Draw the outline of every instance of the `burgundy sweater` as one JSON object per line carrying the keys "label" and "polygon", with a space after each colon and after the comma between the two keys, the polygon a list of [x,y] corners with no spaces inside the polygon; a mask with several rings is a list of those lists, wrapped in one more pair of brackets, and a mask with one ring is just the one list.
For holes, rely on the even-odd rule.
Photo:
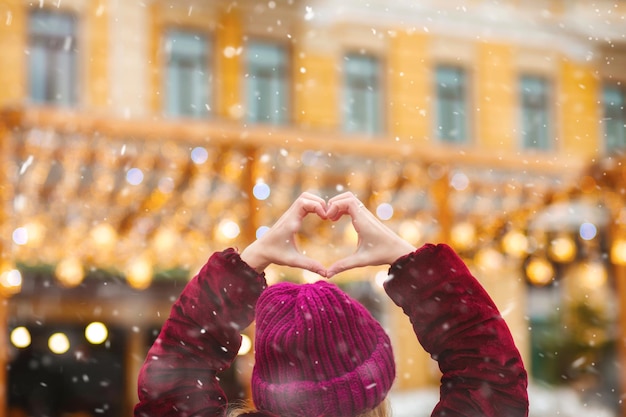
{"label": "burgundy sweater", "polygon": [[[526,417],[528,413],[527,375],[509,330],[492,300],[458,256],[446,245],[427,245],[399,259],[389,269],[390,278],[385,285],[386,293],[409,317],[420,343],[439,364],[442,375],[439,401],[431,416],[500,417]],[[258,274],[242,260],[233,248],[213,254],[195,278],[189,282],[176,302],[156,341],[150,349],[139,374],[138,385],[139,402],[134,409],[135,417],[182,416],[220,417],[225,416],[227,401],[215,374],[229,367],[235,358],[241,343],[240,331],[252,323],[257,299],[266,286],[264,274]]]}

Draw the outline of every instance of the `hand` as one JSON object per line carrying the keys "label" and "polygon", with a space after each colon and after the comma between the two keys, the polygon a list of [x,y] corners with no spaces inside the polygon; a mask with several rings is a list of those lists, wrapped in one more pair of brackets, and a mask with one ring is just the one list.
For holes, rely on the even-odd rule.
{"label": "hand", "polygon": [[353,193],[347,192],[330,199],[326,208],[326,219],[336,221],[344,215],[350,215],[352,223],[358,235],[358,242],[356,252],[336,262],[327,269],[325,277],[329,278],[340,272],[357,267],[378,265],[391,264],[400,257],[416,250],[415,247],[400,237],[376,218],[356,197]]}
{"label": "hand", "polygon": [[321,263],[302,254],[297,250],[295,239],[304,218],[311,213],[316,213],[321,219],[326,219],[326,203],[321,197],[305,192],[299,196],[289,208],[265,234],[250,245],[241,253],[241,258],[250,266],[260,273],[271,263],[305,269],[326,277],[326,269]]}

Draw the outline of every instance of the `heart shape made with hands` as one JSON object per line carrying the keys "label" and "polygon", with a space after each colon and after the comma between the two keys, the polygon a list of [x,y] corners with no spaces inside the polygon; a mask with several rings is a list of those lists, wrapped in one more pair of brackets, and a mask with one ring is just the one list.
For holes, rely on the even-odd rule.
{"label": "heart shape made with hands", "polygon": [[[264,235],[244,250],[242,254],[259,272],[272,263],[312,271],[328,278],[346,270],[360,267],[390,264],[401,256],[415,249],[383,224],[351,193],[344,193],[325,202],[322,198],[304,192]],[[355,249],[351,250],[347,242],[354,242]]]}
{"label": "heart shape made with hands", "polygon": [[322,218],[315,213],[310,213],[303,218],[300,229],[296,235],[296,249],[303,255],[318,261],[327,267],[348,256],[356,251],[358,242],[358,235],[352,223],[350,216],[345,215],[334,221]]}

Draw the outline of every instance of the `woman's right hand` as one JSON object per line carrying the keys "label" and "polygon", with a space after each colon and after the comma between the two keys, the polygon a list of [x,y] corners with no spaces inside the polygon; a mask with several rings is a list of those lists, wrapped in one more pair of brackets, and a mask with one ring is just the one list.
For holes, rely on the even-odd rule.
{"label": "woman's right hand", "polygon": [[326,277],[326,269],[321,263],[300,253],[296,246],[296,235],[300,229],[303,220],[309,213],[316,213],[321,219],[326,219],[326,202],[320,197],[310,193],[304,192],[294,202],[272,227],[258,239],[244,249],[241,255],[243,261],[260,273],[270,264],[274,264],[305,269]]}

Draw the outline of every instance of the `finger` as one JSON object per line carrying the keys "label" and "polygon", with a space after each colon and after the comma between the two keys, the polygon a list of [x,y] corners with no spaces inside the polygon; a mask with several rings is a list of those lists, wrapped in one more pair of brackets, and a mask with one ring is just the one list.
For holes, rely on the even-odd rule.
{"label": "finger", "polygon": [[319,262],[313,259],[299,253],[280,264],[287,266],[301,269],[305,269],[318,274],[325,277],[327,276],[327,272],[325,267]]}
{"label": "finger", "polygon": [[309,192],[304,191],[300,196],[300,197],[317,201],[325,205],[326,203],[324,199],[317,195]]}
{"label": "finger", "polygon": [[332,201],[329,201],[329,205],[327,209],[327,217],[329,220],[336,221],[342,216],[346,214],[350,215],[354,218],[359,212],[364,209],[367,210],[362,202],[352,194],[352,195],[341,198],[337,198]]}
{"label": "finger", "polygon": [[363,261],[361,257],[356,254],[354,254],[333,263],[327,270],[326,278],[330,278],[337,274],[347,270],[359,267],[366,266],[367,263]]}
{"label": "finger", "polygon": [[357,199],[356,195],[352,192],[345,192],[329,199],[328,204],[329,205],[333,204],[333,203],[341,200],[350,199]]}
{"label": "finger", "polygon": [[351,192],[346,192],[334,197],[330,199],[327,205],[327,215],[328,219],[335,221],[339,219],[342,215],[348,214],[347,206],[347,202],[354,200],[358,200],[355,195]]}
{"label": "finger", "polygon": [[327,218],[326,208],[326,204],[324,200],[318,201],[320,200],[314,199],[302,198],[298,200],[299,204],[298,210],[298,214],[301,219],[305,217],[310,213],[316,213],[320,218],[325,219]]}

